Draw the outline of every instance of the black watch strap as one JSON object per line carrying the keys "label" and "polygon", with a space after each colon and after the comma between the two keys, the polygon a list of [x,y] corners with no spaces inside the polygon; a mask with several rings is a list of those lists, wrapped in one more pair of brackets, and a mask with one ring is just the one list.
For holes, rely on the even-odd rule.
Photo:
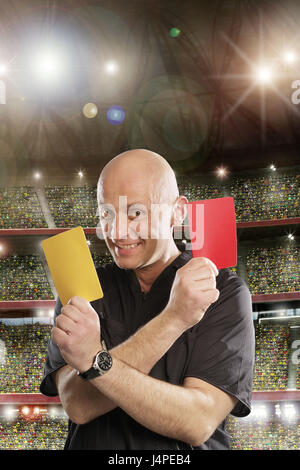
{"label": "black watch strap", "polygon": [[101,375],[99,371],[93,367],[90,368],[90,369],[82,373],[78,372],[78,374],[82,379],[87,381],[88,380],[95,378]]}
{"label": "black watch strap", "polygon": [[[105,349],[101,349],[96,355],[94,359],[92,367],[86,371],[82,373],[78,371],[77,374],[84,380],[90,380],[104,374],[111,368],[112,364],[112,358],[108,351]],[[98,355],[99,357],[104,356],[105,362],[105,364],[98,364],[97,361]]]}

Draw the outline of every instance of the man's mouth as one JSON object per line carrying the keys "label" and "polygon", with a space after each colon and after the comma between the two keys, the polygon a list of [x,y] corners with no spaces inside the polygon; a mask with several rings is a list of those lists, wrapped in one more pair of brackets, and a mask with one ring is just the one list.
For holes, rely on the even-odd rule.
{"label": "man's mouth", "polygon": [[142,242],[136,242],[138,243],[130,244],[119,244],[115,243],[115,247],[117,254],[124,255],[128,255],[134,252],[141,243]]}
{"label": "man's mouth", "polygon": [[131,244],[123,245],[115,244],[118,248],[125,249],[127,249],[134,248],[140,244],[140,242],[135,244]]}

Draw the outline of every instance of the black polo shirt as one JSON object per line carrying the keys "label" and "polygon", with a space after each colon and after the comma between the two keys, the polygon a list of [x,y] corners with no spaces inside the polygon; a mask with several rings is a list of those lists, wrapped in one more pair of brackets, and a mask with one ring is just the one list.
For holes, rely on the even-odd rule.
{"label": "black polo shirt", "polygon": [[[221,269],[216,279],[220,294],[218,300],[208,308],[202,320],[197,324],[183,333],[151,370],[150,376],[177,385],[182,385],[186,377],[195,377],[203,380],[234,396],[239,400],[231,414],[240,417],[247,416],[250,412],[254,359],[254,333],[251,295],[245,282],[229,269]],[[102,334],[108,349],[116,346],[124,341],[163,310],[168,302],[171,289],[177,269],[184,265],[192,256],[191,251],[183,251],[158,277],[147,294],[142,292],[134,271],[119,268],[115,263],[96,268],[104,294],[103,298],[90,303],[99,314]],[[193,447],[186,443],[169,438],[154,432],[141,425],[118,407],[84,425],[77,425],[69,420],[69,429],[65,449],[139,450],[144,449],[156,450],[161,449],[230,449],[230,437],[225,430],[225,421],[221,423],[212,436],[201,446]],[[52,373],[66,364],[56,344],[50,339],[48,344],[45,368],[40,390],[44,395],[53,396],[58,395]],[[58,297],[56,304],[55,318],[60,314],[61,303]]]}

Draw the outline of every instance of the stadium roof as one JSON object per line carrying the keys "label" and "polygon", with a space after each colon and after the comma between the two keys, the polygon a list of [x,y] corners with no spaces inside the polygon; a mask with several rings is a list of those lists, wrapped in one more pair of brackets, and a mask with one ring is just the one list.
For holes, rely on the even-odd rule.
{"label": "stadium roof", "polygon": [[[265,166],[275,161],[278,167],[294,165],[298,162],[300,106],[293,102],[292,96],[298,90],[292,86],[299,77],[297,63],[287,63],[282,53],[296,51],[299,28],[299,1],[260,1],[224,1],[134,0],[128,3],[121,0],[68,0],[61,2],[38,0],[11,0],[0,5],[0,71],[5,103],[0,105],[0,185],[4,185],[9,176],[27,176],[34,168],[52,175],[67,175],[82,169],[90,176],[98,174],[107,161],[122,151],[132,148],[148,148],[165,156],[179,174],[212,171],[220,162],[234,171]],[[94,118],[88,118],[82,111],[87,102],[97,106]]]}

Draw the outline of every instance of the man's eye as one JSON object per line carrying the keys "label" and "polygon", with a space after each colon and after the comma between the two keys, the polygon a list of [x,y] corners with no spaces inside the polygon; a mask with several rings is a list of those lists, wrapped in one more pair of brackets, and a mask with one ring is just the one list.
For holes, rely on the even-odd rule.
{"label": "man's eye", "polygon": [[128,215],[131,217],[140,218],[138,217],[143,217],[145,215],[145,211],[144,211],[141,209],[133,209],[131,210],[130,210]]}
{"label": "man's eye", "polygon": [[101,212],[101,218],[106,219],[113,217],[113,213],[109,210],[107,209],[103,209]]}

